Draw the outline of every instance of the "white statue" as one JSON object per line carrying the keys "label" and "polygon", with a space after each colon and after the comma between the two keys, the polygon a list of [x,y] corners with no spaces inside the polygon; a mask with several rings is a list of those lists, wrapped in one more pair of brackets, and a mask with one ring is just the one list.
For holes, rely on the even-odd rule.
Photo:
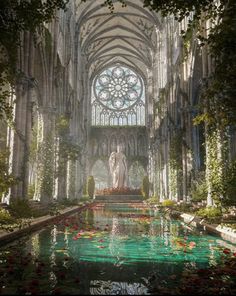
{"label": "white statue", "polygon": [[126,187],[127,185],[128,174],[127,169],[126,157],[122,151],[122,147],[120,146],[117,147],[117,152],[112,152],[109,158],[109,164],[112,177],[112,182],[113,188],[118,188]]}

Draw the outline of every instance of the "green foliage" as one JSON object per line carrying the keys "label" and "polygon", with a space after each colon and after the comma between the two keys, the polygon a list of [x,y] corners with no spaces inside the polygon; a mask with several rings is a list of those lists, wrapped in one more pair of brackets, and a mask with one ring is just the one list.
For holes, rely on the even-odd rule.
{"label": "green foliage", "polygon": [[65,9],[68,2],[68,0],[48,0],[44,1],[32,0],[31,1],[25,0],[18,1],[14,0],[1,0],[0,5],[1,16],[0,21],[0,118],[4,118],[8,120],[12,120],[12,107],[9,103],[9,99],[14,92],[15,81],[23,78],[24,76],[17,68],[17,50],[21,44],[20,39],[22,31],[31,31],[36,37],[36,32],[40,27],[42,28],[44,22],[47,23],[51,21],[58,9]]}
{"label": "green foliage", "polygon": [[175,205],[175,209],[178,211],[185,213],[192,213],[194,210],[191,204],[189,203],[181,202],[183,203],[177,204]]}
{"label": "green foliage", "polygon": [[53,156],[54,151],[53,146],[53,141],[52,134],[47,134],[45,137],[44,142],[40,143],[38,151],[38,155],[39,157],[37,165],[38,165],[37,169],[38,177],[36,192],[41,191],[43,195],[50,196],[52,196],[53,184],[53,163],[54,165]]}
{"label": "green foliage", "polygon": [[32,167],[33,167],[36,161],[37,154],[38,150],[37,143],[38,130],[38,126],[36,125],[34,125],[31,133],[31,137],[30,148],[29,147],[30,152],[29,157],[29,162],[30,162]]}
{"label": "green foliage", "polygon": [[162,203],[162,206],[171,207],[175,205],[177,203],[175,201],[167,199],[167,200],[162,201],[161,205]]}
{"label": "green foliage", "polygon": [[0,153],[0,198],[3,194],[7,194],[8,191],[10,187],[16,183],[17,181],[13,176],[13,175],[9,173],[8,164],[9,152],[10,154],[9,149],[6,148],[5,150],[1,150]]}
{"label": "green foliage", "polygon": [[236,160],[234,160],[229,166],[226,170],[224,177],[224,185],[223,183],[224,189],[224,196],[222,200],[222,205],[227,206],[236,206]]}
{"label": "green foliage", "polygon": [[86,194],[91,198],[93,198],[95,189],[95,183],[94,178],[93,176],[89,176],[87,181]]}
{"label": "green foliage", "polygon": [[58,132],[59,136],[63,137],[64,135],[65,137],[68,132],[69,126],[69,120],[66,116],[62,115],[58,117],[56,121],[56,129]]}
{"label": "green foliage", "polygon": [[27,199],[14,199],[10,201],[9,209],[14,217],[19,218],[29,218],[33,216],[32,210]]}
{"label": "green foliage", "polygon": [[205,172],[199,172],[195,179],[192,180],[190,191],[191,197],[191,201],[195,202],[199,202],[207,199],[207,185],[205,176]]}
{"label": "green foliage", "polygon": [[73,206],[78,204],[78,200],[76,199],[71,199],[65,198],[60,201],[58,202],[61,204],[67,206]]}
{"label": "green foliage", "polygon": [[176,134],[174,134],[171,140],[169,151],[169,157],[170,165],[172,168],[177,170],[182,168],[182,133],[181,131],[177,131]]}
{"label": "green foliage", "polygon": [[151,197],[146,200],[147,203],[150,204],[158,204],[159,202],[159,197],[158,197],[155,195]]}
{"label": "green foliage", "polygon": [[208,132],[206,136],[207,153],[206,158],[207,173],[206,176],[207,181],[210,185],[211,194],[213,199],[216,204],[219,204],[224,194],[224,179],[223,172],[224,170],[226,157],[225,156],[228,147],[227,143],[224,143],[224,136],[217,128],[211,127]]}
{"label": "green foliage", "polygon": [[6,210],[2,208],[0,208],[0,225],[5,224],[11,224],[16,222],[16,219],[11,216],[9,212],[9,211]]}
{"label": "green foliage", "polygon": [[87,184],[85,181],[83,185],[82,192],[83,196],[86,196],[87,194]]}
{"label": "green foliage", "polygon": [[181,181],[182,173],[182,146],[183,142],[182,137],[182,130],[178,130],[172,135],[169,150],[169,184],[171,193],[173,197],[177,196],[178,190],[178,185],[182,183]]}
{"label": "green foliage", "polygon": [[157,115],[161,117],[162,119],[164,116],[166,111],[166,107],[165,92],[165,88],[163,88],[159,90],[159,96],[157,101],[155,101],[153,106],[154,110],[153,110],[155,115],[157,116]]}
{"label": "green foliage", "polygon": [[207,219],[212,221],[216,218],[218,218],[222,216],[222,213],[220,208],[214,207],[207,207],[202,209],[201,209],[196,212],[197,216],[199,216],[203,218],[207,218]]}
{"label": "green foliage", "polygon": [[141,190],[142,196],[145,198],[143,199],[148,199],[149,195],[149,190],[150,184],[148,176],[144,176],[143,178]]}
{"label": "green foliage", "polygon": [[86,202],[91,201],[91,198],[87,195],[83,195],[79,200],[79,202]]}
{"label": "green foliage", "polygon": [[35,192],[35,184],[33,183],[34,184],[29,184],[28,187],[28,194],[27,195],[28,199],[33,199]]}
{"label": "green foliage", "polygon": [[59,164],[59,172],[61,167],[61,166],[65,166],[65,162],[68,160],[77,160],[79,156],[81,151],[80,147],[71,140],[69,136],[69,127],[70,125],[69,120],[66,116],[62,115],[57,119],[56,124],[56,130],[59,136],[60,141],[59,150],[59,160],[63,163]]}

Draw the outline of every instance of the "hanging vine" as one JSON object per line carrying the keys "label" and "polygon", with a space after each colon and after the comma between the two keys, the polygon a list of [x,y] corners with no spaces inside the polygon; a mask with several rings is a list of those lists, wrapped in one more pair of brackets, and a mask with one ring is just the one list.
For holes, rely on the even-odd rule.
{"label": "hanging vine", "polygon": [[56,132],[59,138],[59,148],[57,152],[59,161],[58,165],[57,174],[58,175],[64,174],[64,170],[66,169],[66,165],[67,161],[76,161],[79,157],[81,153],[81,149],[79,145],[73,142],[71,138],[69,136],[69,120],[66,116],[62,115],[57,119],[56,124]]}
{"label": "hanging vine", "polygon": [[171,197],[176,197],[178,193],[178,188],[179,184],[181,184],[180,180],[182,175],[182,131],[176,131],[176,132],[171,139],[170,143],[169,154],[169,184],[171,193],[173,196]]}

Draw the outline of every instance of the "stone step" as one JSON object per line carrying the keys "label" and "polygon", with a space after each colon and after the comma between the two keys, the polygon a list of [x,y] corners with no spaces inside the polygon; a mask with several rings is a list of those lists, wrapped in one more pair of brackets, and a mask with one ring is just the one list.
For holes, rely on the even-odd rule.
{"label": "stone step", "polygon": [[100,202],[117,203],[142,203],[143,201],[143,197],[140,195],[96,195],[94,201],[96,202]]}

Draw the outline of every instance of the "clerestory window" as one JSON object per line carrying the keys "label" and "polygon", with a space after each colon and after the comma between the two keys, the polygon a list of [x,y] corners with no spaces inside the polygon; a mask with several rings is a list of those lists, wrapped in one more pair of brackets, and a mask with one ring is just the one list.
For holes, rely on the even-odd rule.
{"label": "clerestory window", "polygon": [[145,125],[145,89],[143,79],[131,69],[122,65],[118,64],[105,69],[98,74],[93,81],[91,102],[92,104],[92,125],[113,126],[123,126],[127,125],[131,126],[136,125],[142,126]]}

